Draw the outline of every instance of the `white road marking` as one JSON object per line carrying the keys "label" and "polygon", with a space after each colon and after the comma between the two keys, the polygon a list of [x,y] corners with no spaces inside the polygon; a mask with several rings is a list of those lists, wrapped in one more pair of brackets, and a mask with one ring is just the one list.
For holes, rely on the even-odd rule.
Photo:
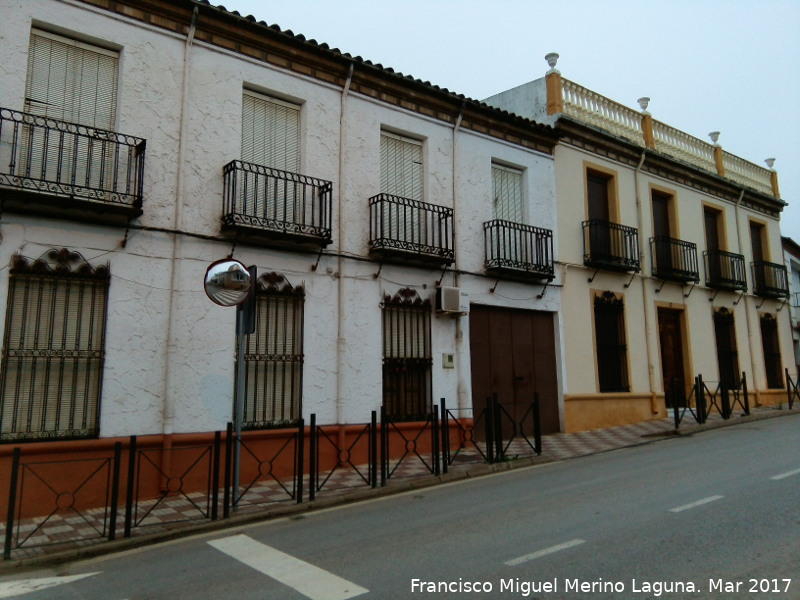
{"label": "white road marking", "polygon": [[346,600],[370,591],[322,569],[263,544],[243,534],[214,540],[207,542],[213,547],[252,568],[292,588],[313,600]]}
{"label": "white road marking", "polygon": [[575,539],[570,541],[543,549],[532,553],[528,554],[506,561],[505,564],[509,566],[514,566],[533,560],[585,543],[585,540],[579,539]]}
{"label": "white road marking", "polygon": [[12,581],[0,582],[0,598],[12,598],[37,591],[76,581],[91,576],[97,575],[98,572],[66,576],[50,577]]}
{"label": "white road marking", "polygon": [[701,499],[691,503],[680,506],[670,509],[669,508],[670,512],[676,513],[691,509],[724,498],[724,496],[719,495],[715,495],[705,498]]}
{"label": "white road marking", "polygon": [[775,480],[779,480],[800,474],[800,469],[797,469],[790,471],[771,477],[770,479]]}

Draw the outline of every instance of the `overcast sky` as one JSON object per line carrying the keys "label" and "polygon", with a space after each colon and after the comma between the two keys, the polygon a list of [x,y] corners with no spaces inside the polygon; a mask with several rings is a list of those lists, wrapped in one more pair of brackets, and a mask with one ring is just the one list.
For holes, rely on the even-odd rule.
{"label": "overcast sky", "polygon": [[558,68],[563,76],[638,111],[637,98],[649,95],[652,117],[706,141],[710,131],[721,131],[719,142],[725,150],[764,167],[764,159],[774,157],[782,198],[789,203],[781,218],[782,233],[800,242],[800,1],[792,0],[372,0],[224,0],[225,7],[348,53],[477,100],[543,76],[548,68],[543,56],[552,51],[560,53]]}

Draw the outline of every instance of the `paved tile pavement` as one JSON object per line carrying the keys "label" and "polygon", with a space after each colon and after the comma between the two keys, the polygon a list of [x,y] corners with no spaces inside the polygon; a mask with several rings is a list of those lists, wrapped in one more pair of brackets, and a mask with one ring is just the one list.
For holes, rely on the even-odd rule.
{"label": "paved tile pavement", "polygon": [[[46,558],[61,553],[82,554],[99,553],[116,543],[108,541],[110,518],[105,507],[79,513],[56,512],[50,516],[27,520],[18,524],[13,531],[11,560],[0,565]],[[673,419],[660,419],[635,424],[575,433],[546,435],[543,440],[541,456],[532,460],[533,452],[523,440],[512,442],[505,453],[507,457],[525,459],[521,464],[558,461],[645,443],[675,433]],[[212,500],[209,494],[179,494],[137,504],[133,513],[130,544],[142,543],[146,540],[196,530],[209,521],[212,514]],[[259,519],[286,513],[288,507],[297,506],[293,489],[284,482],[257,481],[243,493],[235,513],[235,519]],[[368,496],[371,490],[365,481],[369,476],[367,466],[359,466],[358,471],[352,467],[335,469],[333,473],[321,475],[322,487],[316,494],[316,499],[334,503],[357,494]],[[400,462],[389,463],[391,475],[382,491],[386,493],[424,477],[432,477],[428,467],[412,454]],[[455,477],[460,472],[476,474],[491,472],[477,451],[472,447],[461,450],[447,471]],[[681,426],[681,434],[722,424],[720,415],[712,415],[705,426]],[[124,507],[117,513],[116,540],[123,539]],[[787,412],[763,407],[751,410],[751,417],[768,417],[770,413]],[[0,539],[5,539],[5,523],[0,525]],[[220,491],[218,517],[222,517],[222,495]],[[304,489],[304,501],[309,502],[309,490]],[[741,417],[734,415],[728,423],[732,424]],[[232,524],[232,521],[220,520],[216,524]],[[449,475],[444,475],[430,485],[446,479]]]}

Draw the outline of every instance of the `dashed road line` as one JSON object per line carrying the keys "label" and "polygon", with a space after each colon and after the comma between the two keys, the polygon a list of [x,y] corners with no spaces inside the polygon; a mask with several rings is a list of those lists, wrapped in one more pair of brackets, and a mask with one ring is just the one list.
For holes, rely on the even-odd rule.
{"label": "dashed road line", "polygon": [[790,471],[770,477],[772,478],[769,479],[774,480],[779,480],[787,478],[796,475],[800,474],[800,469],[796,469],[791,471]]}
{"label": "dashed road line", "polygon": [[695,508],[724,498],[721,494],[708,497],[684,505],[669,509],[670,512],[676,513]]}
{"label": "dashed road line", "polygon": [[243,534],[209,541],[209,545],[250,567],[294,589],[312,600],[346,600],[367,593],[368,590],[320,568],[257,541]]}
{"label": "dashed road line", "polygon": [[585,543],[585,540],[579,539],[574,539],[567,542],[553,546],[528,554],[504,562],[507,566],[515,566],[530,561]]}
{"label": "dashed road line", "polygon": [[13,581],[0,582],[0,598],[17,598],[25,594],[30,593],[72,582],[99,574],[97,572],[65,576],[61,576],[29,579],[25,579]]}

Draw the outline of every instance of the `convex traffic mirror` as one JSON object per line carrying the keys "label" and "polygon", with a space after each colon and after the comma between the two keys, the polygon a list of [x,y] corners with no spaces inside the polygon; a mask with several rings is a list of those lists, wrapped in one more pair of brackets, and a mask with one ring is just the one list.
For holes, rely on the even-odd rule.
{"label": "convex traffic mirror", "polygon": [[207,270],[204,281],[204,288],[209,298],[218,305],[227,307],[239,305],[247,299],[252,285],[250,273],[245,265],[237,260],[229,259],[224,259],[212,263]]}

